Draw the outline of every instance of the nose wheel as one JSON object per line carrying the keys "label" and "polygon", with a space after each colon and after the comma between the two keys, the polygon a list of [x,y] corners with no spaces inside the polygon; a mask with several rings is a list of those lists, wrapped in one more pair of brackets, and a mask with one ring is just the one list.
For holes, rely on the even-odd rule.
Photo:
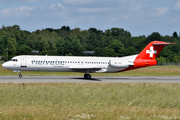
{"label": "nose wheel", "polygon": [[23,75],[19,74],[19,78],[22,78],[22,76]]}
{"label": "nose wheel", "polygon": [[91,79],[91,75],[89,74],[84,74],[84,78],[87,79]]}

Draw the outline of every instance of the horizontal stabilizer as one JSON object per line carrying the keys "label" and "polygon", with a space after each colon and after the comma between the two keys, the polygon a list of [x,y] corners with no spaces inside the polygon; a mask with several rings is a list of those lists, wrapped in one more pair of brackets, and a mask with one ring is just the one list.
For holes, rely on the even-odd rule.
{"label": "horizontal stabilizer", "polygon": [[174,44],[176,43],[153,43],[153,45],[165,45]]}

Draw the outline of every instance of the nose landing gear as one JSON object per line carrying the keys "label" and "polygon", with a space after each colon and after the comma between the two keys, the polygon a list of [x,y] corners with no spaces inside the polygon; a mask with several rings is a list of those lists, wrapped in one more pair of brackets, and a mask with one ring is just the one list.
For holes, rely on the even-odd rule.
{"label": "nose landing gear", "polygon": [[19,75],[19,78],[22,78],[21,72]]}
{"label": "nose landing gear", "polygon": [[22,78],[21,71],[19,71],[19,78]]}
{"label": "nose landing gear", "polygon": [[22,78],[21,71],[19,70],[13,70],[13,72],[15,72],[19,73],[19,78]]}

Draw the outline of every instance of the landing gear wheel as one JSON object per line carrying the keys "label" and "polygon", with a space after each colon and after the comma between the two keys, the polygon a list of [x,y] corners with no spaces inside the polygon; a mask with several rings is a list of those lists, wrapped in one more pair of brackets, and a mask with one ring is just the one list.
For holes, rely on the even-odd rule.
{"label": "landing gear wheel", "polygon": [[91,75],[89,73],[87,76],[87,79],[91,79]]}
{"label": "landing gear wheel", "polygon": [[22,78],[22,76],[23,75],[19,74],[19,78]]}
{"label": "landing gear wheel", "polygon": [[84,78],[87,79],[91,79],[91,75],[89,74],[84,74]]}
{"label": "landing gear wheel", "polygon": [[87,74],[84,74],[84,78],[86,79],[87,78]]}

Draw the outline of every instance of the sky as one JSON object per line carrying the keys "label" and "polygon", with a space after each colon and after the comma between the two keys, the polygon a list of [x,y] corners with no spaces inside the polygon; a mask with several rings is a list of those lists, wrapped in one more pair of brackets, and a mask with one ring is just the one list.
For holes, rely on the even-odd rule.
{"label": "sky", "polygon": [[22,30],[33,31],[49,28],[59,29],[63,26],[68,26],[72,29],[76,28],[80,28],[82,30],[87,30],[90,28],[94,28],[105,31],[105,30],[113,28],[122,28],[130,32],[134,36],[146,35],[146,36],[150,35],[154,32],[159,32],[162,36],[168,35],[172,35],[176,31],[179,35],[180,31],[180,0],[0,0],[0,26],[8,26],[19,25]]}

